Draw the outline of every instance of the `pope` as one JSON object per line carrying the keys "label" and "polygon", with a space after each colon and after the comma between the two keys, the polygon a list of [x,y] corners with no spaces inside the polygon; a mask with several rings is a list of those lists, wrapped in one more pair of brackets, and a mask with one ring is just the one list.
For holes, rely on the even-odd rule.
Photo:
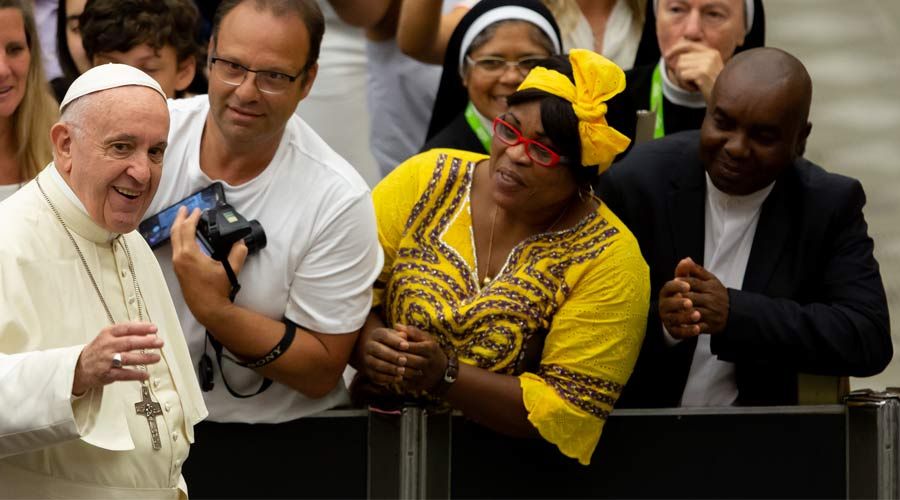
{"label": "pope", "polygon": [[0,498],[186,498],[187,492],[180,469],[193,439],[193,426],[207,415],[172,301],[155,257],[136,229],[158,186],[169,126],[166,98],[158,83],[140,70],[125,65],[111,64],[90,69],[74,82],[60,105],[61,119],[49,131],[55,159],[33,180],[0,205],[0,348]]}

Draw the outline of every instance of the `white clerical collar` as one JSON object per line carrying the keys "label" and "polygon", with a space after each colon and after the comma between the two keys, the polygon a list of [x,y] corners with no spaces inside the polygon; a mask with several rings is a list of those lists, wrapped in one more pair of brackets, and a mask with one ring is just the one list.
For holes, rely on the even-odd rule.
{"label": "white clerical collar", "polygon": [[[108,231],[93,220],[83,204],[61,175],[52,161],[40,175],[40,179],[49,179],[50,182],[44,184],[48,196],[72,230],[87,239],[97,243],[108,242],[115,238],[120,234]],[[57,193],[63,196],[53,196]]]}
{"label": "white clerical collar", "polygon": [[706,107],[706,101],[701,91],[688,91],[681,88],[676,85],[668,78],[665,61],[661,56],[659,64],[662,81],[662,90],[665,97],[671,102],[678,105],[691,108],[702,108]]}
{"label": "white clerical collar", "polygon": [[765,187],[755,192],[745,195],[731,195],[720,190],[714,185],[708,173],[706,173],[707,197],[714,206],[723,210],[734,211],[755,211],[761,206],[774,187],[775,183],[774,181]]}
{"label": "white clerical collar", "polygon": [[89,215],[83,204],[59,172],[55,166],[55,163],[52,162],[46,167],[52,179],[57,185],[63,193],[76,207],[80,209],[82,213]]}

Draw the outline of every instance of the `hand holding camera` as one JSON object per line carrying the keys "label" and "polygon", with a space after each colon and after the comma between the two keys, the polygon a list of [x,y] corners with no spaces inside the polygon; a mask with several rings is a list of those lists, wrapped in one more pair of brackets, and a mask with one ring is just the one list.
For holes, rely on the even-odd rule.
{"label": "hand holding camera", "polygon": [[172,256],[173,267],[178,278],[185,301],[193,314],[201,324],[207,324],[211,316],[230,306],[233,287],[223,263],[228,262],[235,275],[239,274],[244,262],[252,247],[254,252],[263,248],[266,242],[265,233],[257,221],[248,221],[229,205],[223,203],[216,207],[203,211],[196,209],[189,215],[185,207],[179,209],[171,230]]}
{"label": "hand holding camera", "polygon": [[248,221],[242,216],[230,205],[223,202],[217,206],[206,210],[201,213],[197,226],[197,240],[202,246],[206,254],[217,260],[225,262],[234,243],[242,239],[248,250],[248,254],[254,254],[266,246],[267,241],[265,232],[258,220]]}
{"label": "hand holding camera", "polygon": [[[247,256],[264,248],[267,242],[265,233],[260,223],[256,220],[249,221],[223,200],[215,206],[204,210],[195,208],[189,216],[187,207],[180,207],[171,230],[171,237],[173,248],[172,262],[186,303],[197,320],[204,326],[218,324],[215,315],[228,310],[240,288],[237,277]],[[206,345],[213,344],[219,367],[223,361],[223,345],[207,330],[208,343],[204,346],[204,352],[198,364],[198,377],[203,391],[211,391],[214,387],[214,371],[212,358],[206,353]],[[273,382],[267,378],[256,393],[243,395],[234,391],[228,384],[222,373],[226,388],[236,397],[251,397],[267,389]],[[293,339],[293,330],[290,335],[282,339],[285,350]]]}
{"label": "hand holding camera", "polygon": [[139,230],[152,249],[158,248],[169,241],[171,228],[178,213],[185,207],[189,213],[199,208],[202,216],[197,225],[197,240],[203,252],[217,260],[224,262],[234,243],[243,238],[251,255],[266,246],[266,235],[259,221],[255,220],[248,221],[232,206],[226,202],[224,187],[220,181],[213,183],[146,219],[140,225]]}

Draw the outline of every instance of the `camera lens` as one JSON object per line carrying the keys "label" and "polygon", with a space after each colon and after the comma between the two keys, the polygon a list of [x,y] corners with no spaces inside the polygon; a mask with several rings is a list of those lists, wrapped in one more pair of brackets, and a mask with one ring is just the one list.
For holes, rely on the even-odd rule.
{"label": "camera lens", "polygon": [[248,253],[252,254],[264,248],[267,243],[267,238],[264,230],[258,220],[251,220],[249,222],[251,230],[249,234],[243,239],[248,249]]}

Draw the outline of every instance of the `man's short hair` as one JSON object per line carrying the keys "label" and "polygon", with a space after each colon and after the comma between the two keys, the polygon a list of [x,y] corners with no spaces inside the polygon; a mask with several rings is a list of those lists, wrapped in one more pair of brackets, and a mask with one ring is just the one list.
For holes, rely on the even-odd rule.
{"label": "man's short hair", "polygon": [[309,34],[309,52],[306,63],[302,69],[304,72],[316,64],[320,51],[321,44],[325,29],[325,23],[323,13],[315,0],[224,0],[219,5],[215,13],[211,33],[214,47],[222,19],[233,9],[246,1],[252,1],[256,10],[272,12],[275,17],[282,17],[289,14],[298,15],[304,23]]}
{"label": "man's short hair", "polygon": [[191,58],[198,58],[203,52],[197,37],[199,22],[199,13],[196,6],[192,0],[88,0],[79,21],[83,44],[88,59],[92,60],[95,55],[112,52],[126,52],[139,45],[147,44],[157,51],[168,44],[174,48],[179,63]]}

